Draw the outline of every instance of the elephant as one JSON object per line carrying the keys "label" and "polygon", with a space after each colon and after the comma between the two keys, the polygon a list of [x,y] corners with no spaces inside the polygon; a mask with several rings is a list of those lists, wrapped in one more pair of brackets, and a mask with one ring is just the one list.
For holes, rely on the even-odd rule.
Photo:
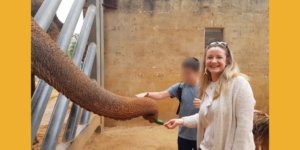
{"label": "elephant", "polygon": [[149,98],[124,97],[113,93],[101,87],[82,72],[80,71],[79,67],[75,66],[72,61],[67,55],[63,53],[55,42],[47,33],[43,31],[35,21],[31,17],[31,65],[32,73],[52,86],[58,91],[63,94],[73,102],[86,109],[99,115],[118,120],[126,120],[141,116],[153,123],[157,119],[158,113],[158,108],[156,102]]}

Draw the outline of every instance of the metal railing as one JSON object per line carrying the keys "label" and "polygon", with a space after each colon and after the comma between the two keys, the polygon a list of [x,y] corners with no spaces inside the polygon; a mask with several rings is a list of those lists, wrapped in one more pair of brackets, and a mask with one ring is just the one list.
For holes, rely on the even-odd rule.
{"label": "metal railing", "polygon": [[[56,149],[58,138],[63,126],[67,111],[70,102],[64,95],[60,93],[52,113],[50,121],[42,143],[41,150],[52,150]],[[31,104],[31,141],[33,142],[36,136],[49,100],[53,88],[45,82],[41,80],[32,97]],[[77,23],[81,12],[86,1],[84,0],[74,0],[66,20],[59,34],[57,42],[62,51],[66,52],[69,45]],[[95,5],[90,5],[84,18],[84,20],[74,52],[74,54],[72,58],[75,65],[81,66],[82,61],[92,26],[97,12]],[[64,142],[69,142],[75,139],[78,124],[86,124],[89,122],[90,112],[83,110],[77,105],[73,103],[67,123],[63,138]],[[35,21],[41,26],[44,31],[47,31],[62,0],[45,0],[34,17]],[[92,69],[92,67],[96,54],[97,45],[92,41],[88,46],[85,58],[84,58],[82,70],[85,74],[89,76]]]}
{"label": "metal railing", "polygon": [[[81,112],[81,108],[77,105],[73,103],[67,123],[63,139],[65,142],[69,142],[74,139],[79,121],[80,118],[79,117]],[[88,48],[85,60],[84,62],[83,71],[87,76],[90,76],[94,59],[96,54],[96,45],[95,43],[91,43]],[[82,113],[82,116],[86,117],[84,118],[89,118],[90,114],[90,112],[86,111],[84,111],[88,113]],[[87,123],[89,119],[87,119],[86,122]]]}

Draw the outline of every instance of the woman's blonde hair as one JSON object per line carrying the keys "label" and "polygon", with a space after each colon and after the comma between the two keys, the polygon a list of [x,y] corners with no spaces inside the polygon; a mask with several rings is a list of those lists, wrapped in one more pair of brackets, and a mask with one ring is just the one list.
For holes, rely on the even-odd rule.
{"label": "woman's blonde hair", "polygon": [[239,67],[238,66],[234,59],[232,54],[227,44],[228,43],[216,41],[218,42],[213,42],[211,43],[206,47],[203,61],[204,67],[202,67],[201,72],[202,75],[201,80],[200,93],[200,97],[203,98],[206,90],[210,82],[212,81],[210,72],[207,70],[205,66],[206,62],[206,58],[207,52],[210,48],[214,47],[218,47],[224,50],[225,52],[227,64],[217,83],[216,89],[215,90],[213,99],[214,99],[218,98],[226,86],[227,83],[232,79],[240,75],[244,76],[247,80],[249,78],[244,74],[240,73]]}

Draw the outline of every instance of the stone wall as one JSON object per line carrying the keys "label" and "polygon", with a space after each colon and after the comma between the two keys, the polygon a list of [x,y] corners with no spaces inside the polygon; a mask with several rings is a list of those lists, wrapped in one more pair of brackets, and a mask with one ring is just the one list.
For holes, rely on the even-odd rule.
{"label": "stone wall", "polygon": [[[139,92],[148,91],[159,91],[164,90],[176,82],[180,81],[180,63],[185,57],[192,56],[203,59],[205,35],[205,28],[224,28],[224,39],[229,45],[239,65],[242,72],[250,76],[252,87],[257,101],[256,108],[268,112],[269,94],[268,81],[269,77],[268,70],[268,55],[269,51],[268,36],[269,32],[268,27],[268,0],[192,0],[118,0],[118,9],[105,9],[104,15],[105,37],[105,88],[122,95],[132,96]],[[160,118],[169,119],[176,116],[175,114],[178,104],[176,100],[168,100],[159,102],[160,108]],[[129,122],[117,122],[106,119],[107,125],[121,125],[131,123],[147,124],[139,118]]]}

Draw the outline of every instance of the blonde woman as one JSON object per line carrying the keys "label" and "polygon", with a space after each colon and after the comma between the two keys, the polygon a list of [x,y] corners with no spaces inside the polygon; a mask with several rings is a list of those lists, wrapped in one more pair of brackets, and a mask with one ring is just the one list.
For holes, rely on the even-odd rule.
{"label": "blonde woman", "polygon": [[255,148],[252,130],[253,124],[253,114],[255,103],[255,101],[251,87],[246,76],[240,73],[238,67],[226,42],[212,42],[207,47],[205,51],[204,62],[205,67],[203,67],[202,72],[200,96],[203,101],[202,102],[199,113],[194,115],[168,121],[165,125],[167,128],[172,129],[179,125],[181,125],[192,128],[198,128],[197,133],[197,148],[200,150],[254,150]]}

